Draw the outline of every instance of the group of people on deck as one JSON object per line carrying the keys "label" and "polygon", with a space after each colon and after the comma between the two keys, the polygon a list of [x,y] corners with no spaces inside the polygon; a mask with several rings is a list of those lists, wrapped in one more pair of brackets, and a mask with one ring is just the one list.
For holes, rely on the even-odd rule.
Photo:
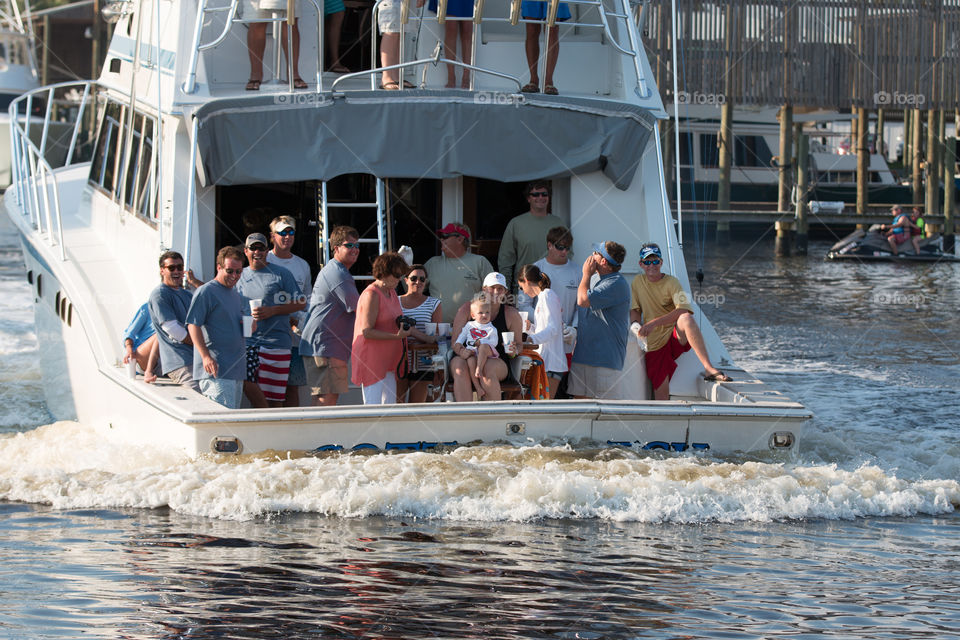
{"label": "group of people on deck", "polygon": [[[272,19],[275,13],[286,11],[286,3],[275,0],[244,0],[239,13],[244,20],[261,20],[248,25],[247,46],[250,63],[250,75],[245,88],[249,91],[258,91],[263,81],[263,60],[266,47],[267,20]],[[381,0],[377,19],[380,35],[380,62],[383,69],[380,89],[399,90],[401,78],[397,69],[388,68],[400,63],[400,34],[402,1],[398,0]],[[454,19],[444,21],[444,58],[470,65],[472,61],[473,22],[474,4],[472,0],[450,0],[446,6],[446,16]],[[523,92],[535,93],[540,91],[539,67],[541,26],[547,19],[548,3],[541,0],[522,0],[521,15],[525,22],[525,54],[531,80],[521,88]],[[350,73],[341,60],[340,44],[345,8],[342,0],[329,0],[323,5],[327,56],[327,72]],[[558,95],[553,78],[559,54],[559,27],[555,25],[548,28],[543,90],[545,94]],[[300,12],[297,7],[289,36],[293,51],[291,58],[294,89],[305,89],[309,86],[300,75],[298,62],[300,37],[297,21]],[[457,80],[457,65],[448,64],[446,88],[470,88],[470,70],[462,67],[459,84]],[[559,23],[570,20],[571,13],[567,3],[560,3],[556,18]],[[288,45],[287,22],[283,21],[281,31],[281,43],[286,56]],[[437,14],[438,0],[428,0],[428,10]],[[416,7],[422,7],[427,0],[416,0]],[[458,41],[460,48],[459,58],[457,51]]]}
{"label": "group of people on deck", "polygon": [[[503,238],[496,272],[485,257],[470,252],[470,229],[454,222],[438,230],[442,253],[423,264],[411,264],[397,251],[378,255],[372,263],[373,281],[360,293],[350,271],[359,257],[360,235],[352,226],[336,226],[329,234],[330,261],[318,273],[311,289],[309,264],[291,253],[296,228],[294,218],[280,215],[270,223],[270,242],[261,232],[247,235],[242,249],[230,245],[217,252],[215,277],[205,285],[184,271],[184,258],[175,251],[164,252],[159,259],[161,282],[151,294],[145,309],[153,335],[135,319],[125,336],[125,362],[136,358],[150,383],[160,374],[229,408],[240,408],[244,395],[252,407],[298,406],[301,386],[308,385],[315,405],[334,406],[352,383],[361,387],[364,404],[426,401],[434,371],[407,371],[407,349],[439,342],[444,322],[452,326],[449,369],[455,401],[501,400],[501,385],[511,374],[509,360],[524,352],[539,360],[547,377],[540,397],[615,398],[623,372],[631,320],[638,335],[647,339],[646,368],[657,401],[669,399],[669,384],[679,356],[692,348],[702,363],[707,380],[728,381],[728,377],[712,365],[687,296],[677,279],[661,272],[662,254],[657,244],[645,244],[640,251],[641,271],[629,285],[620,272],[627,253],[616,241],[597,242],[582,265],[569,260],[574,236],[549,209],[550,183],[536,180],[525,188],[530,211],[511,219]],[[193,294],[182,286],[185,276],[196,289]]]}

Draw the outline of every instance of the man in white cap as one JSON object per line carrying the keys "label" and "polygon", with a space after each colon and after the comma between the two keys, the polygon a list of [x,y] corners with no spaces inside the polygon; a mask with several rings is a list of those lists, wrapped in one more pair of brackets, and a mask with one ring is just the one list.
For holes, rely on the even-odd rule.
{"label": "man in white cap", "polygon": [[642,246],[640,252],[641,272],[633,279],[630,316],[631,321],[640,324],[638,335],[647,339],[647,352],[645,358],[646,370],[654,391],[654,400],[670,400],[669,381],[677,368],[676,358],[692,348],[705,368],[705,379],[709,381],[729,382],[730,378],[712,365],[700,330],[694,318],[689,296],[683,289],[678,279],[661,272],[662,259],[661,250],[657,244],[649,243]]}
{"label": "man in white cap", "polygon": [[484,275],[493,271],[493,267],[485,257],[469,251],[471,234],[469,228],[457,223],[449,223],[437,231],[440,241],[442,255],[430,258],[424,266],[430,283],[430,295],[439,298],[442,302],[442,322],[452,323],[458,308],[465,302],[469,302],[475,294],[481,290]]}
{"label": "man in white cap", "polygon": [[[309,305],[309,295],[312,285],[310,265],[305,261],[291,252],[295,242],[296,226],[295,218],[285,215],[273,219],[270,224],[270,237],[273,247],[266,257],[267,264],[284,267],[292,274],[301,292],[305,307]],[[295,325],[301,327],[305,319],[305,312],[291,313],[291,359],[284,406],[299,406],[299,388],[307,383],[304,364],[299,352],[300,337],[293,329]]]}
{"label": "man in white cap", "polygon": [[[505,278],[500,272],[491,272],[486,275],[483,281],[483,294],[490,303],[491,322],[501,336],[506,332],[512,332],[514,336],[513,342],[505,346],[502,338],[497,347],[498,357],[487,359],[482,375],[478,377],[484,392],[483,400],[501,400],[500,382],[508,376],[509,370],[506,359],[519,353],[522,339],[522,326],[521,317],[516,308],[506,303],[508,291]],[[472,384],[466,358],[456,353],[449,363],[454,381],[454,396],[456,401],[468,401],[473,397]],[[470,299],[457,309],[452,328],[452,336],[458,336],[470,317]]]}

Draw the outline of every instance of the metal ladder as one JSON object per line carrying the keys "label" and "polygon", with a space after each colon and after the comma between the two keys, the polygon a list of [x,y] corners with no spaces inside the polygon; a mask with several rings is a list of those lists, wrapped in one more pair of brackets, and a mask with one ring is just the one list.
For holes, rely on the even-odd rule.
{"label": "metal ladder", "polygon": [[[361,208],[374,209],[376,216],[376,236],[360,237],[358,241],[362,244],[377,244],[379,256],[387,250],[386,210],[385,181],[377,176],[375,188],[375,201],[369,202],[348,201],[344,202],[330,202],[328,196],[328,181],[322,181],[320,187],[320,196],[319,200],[321,220],[321,228],[318,241],[321,243],[323,264],[327,264],[331,258],[331,248],[327,239],[331,230],[329,224],[329,210],[337,208]],[[353,279],[370,281],[374,279],[372,275],[356,275]]]}

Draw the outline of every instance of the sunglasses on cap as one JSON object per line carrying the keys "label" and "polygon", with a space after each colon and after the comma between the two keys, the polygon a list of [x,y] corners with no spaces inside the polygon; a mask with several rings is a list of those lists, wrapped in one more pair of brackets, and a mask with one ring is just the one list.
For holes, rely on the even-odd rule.
{"label": "sunglasses on cap", "polygon": [[658,265],[662,263],[662,260],[661,260],[657,258],[652,258],[654,259],[645,259],[641,261],[643,265],[647,266]]}
{"label": "sunglasses on cap", "polygon": [[281,231],[278,231],[274,232],[276,235],[286,237],[295,235],[295,230],[291,228],[288,228]]}
{"label": "sunglasses on cap", "polygon": [[348,249],[359,249],[360,247],[360,243],[358,242],[345,242],[340,245]]}
{"label": "sunglasses on cap", "polygon": [[545,191],[533,191],[529,193],[530,198],[531,197],[547,197],[549,196],[549,192]]}

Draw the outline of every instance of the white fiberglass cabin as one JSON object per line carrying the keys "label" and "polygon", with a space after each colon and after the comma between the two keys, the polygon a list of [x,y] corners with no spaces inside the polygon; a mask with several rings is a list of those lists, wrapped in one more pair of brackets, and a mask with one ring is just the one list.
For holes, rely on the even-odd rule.
{"label": "white fiberglass cabin", "polygon": [[29,19],[24,23],[16,0],[6,0],[0,4],[0,190],[11,183],[10,162],[11,155],[10,142],[10,116],[7,111],[12,101],[22,94],[39,86],[39,81],[34,53],[34,41]]}
{"label": "white fiberglass cabin", "polygon": [[[164,249],[178,249],[202,280],[213,278],[215,253],[285,213],[298,219],[296,253],[312,264],[314,276],[327,258],[326,230],[347,223],[360,230],[364,247],[354,272],[363,287],[364,268],[377,253],[409,244],[419,263],[439,252],[435,231],[449,221],[464,222],[474,231],[476,250],[494,258],[508,219],[526,210],[520,192],[525,181],[547,177],[554,181],[553,211],[571,226],[578,261],[590,254],[592,242],[614,239],[628,248],[625,276],[634,277],[640,244],[655,240],[665,249],[666,271],[688,281],[665,195],[656,120],[665,116],[637,30],[646,7],[621,0],[570,2],[574,18],[561,27],[560,61],[554,78],[561,95],[523,94],[518,89],[528,81],[519,2],[477,1],[471,90],[443,90],[446,72],[436,45],[443,30],[436,15],[411,9],[402,37],[402,70],[415,89],[380,91],[376,70],[358,69],[346,76],[318,72],[325,67],[317,3],[300,1],[300,72],[309,90],[292,92],[285,64],[276,65],[276,40],[268,38],[265,80],[259,91],[244,91],[249,72],[245,43],[248,25],[237,14],[238,2],[144,0],[108,6],[119,20],[98,82],[42,89],[21,100],[44,100],[45,116],[15,128],[15,184],[3,198],[6,211],[19,228],[36,301],[36,321],[50,410],[59,418],[75,418],[133,442],[162,443],[188,453],[370,448],[418,449],[473,442],[589,441],[638,449],[741,451],[789,450],[796,447],[809,412],[736,367],[703,313],[697,314],[714,361],[737,381],[707,384],[692,352],[682,358],[669,402],[651,402],[642,359],[631,341],[619,400],[500,401],[364,406],[341,396],[341,406],[229,410],[175,385],[130,379],[121,363],[121,331],[159,280],[157,258]],[[48,123],[68,119],[78,126],[56,135]],[[31,143],[24,132],[40,133],[40,143]]]}

